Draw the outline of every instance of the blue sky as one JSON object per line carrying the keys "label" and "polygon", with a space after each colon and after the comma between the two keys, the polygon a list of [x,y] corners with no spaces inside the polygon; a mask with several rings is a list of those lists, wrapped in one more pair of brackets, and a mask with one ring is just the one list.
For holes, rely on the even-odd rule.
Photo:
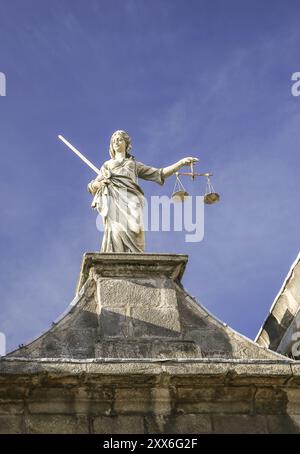
{"label": "blue sky", "polygon": [[[300,98],[291,96],[291,74],[300,70],[299,31],[300,5],[298,1],[252,0],[50,0],[0,0],[0,69],[7,77],[7,97],[0,97],[1,201],[1,240],[0,277],[1,299],[0,331],[6,333],[8,350],[47,329],[73,298],[83,252],[99,250],[101,236],[95,226],[95,215],[90,208],[91,199],[85,188],[94,174],[56,139],[60,132],[97,165],[108,159],[108,144],[111,133],[117,129],[126,129],[133,138],[133,154],[142,162],[159,167],[168,165],[185,156],[198,155],[200,171],[213,171],[215,186],[222,198],[221,204],[205,207],[205,239],[199,243],[185,243],[183,233],[147,233],[147,252],[189,253],[189,263],[183,284],[206,308],[235,329],[254,339],[299,249]],[[170,178],[163,188],[148,182],[142,182],[146,195],[171,194],[175,179]],[[192,195],[203,191],[203,182],[185,184]]]}

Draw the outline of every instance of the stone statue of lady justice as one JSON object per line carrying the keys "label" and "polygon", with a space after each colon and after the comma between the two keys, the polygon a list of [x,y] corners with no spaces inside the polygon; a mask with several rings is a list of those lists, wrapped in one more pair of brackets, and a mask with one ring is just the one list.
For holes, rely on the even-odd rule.
{"label": "stone statue of lady justice", "polygon": [[131,137],[124,131],[118,130],[111,136],[109,152],[111,158],[104,163],[97,178],[89,183],[88,190],[94,197],[92,205],[102,216],[104,227],[104,234],[102,243],[101,252],[125,252],[140,253],[144,252],[145,247],[143,217],[144,194],[138,183],[138,178],[152,181],[162,185],[165,179],[175,173],[182,167],[198,161],[198,158],[187,157],[170,166],[160,169],[148,166],[136,160],[129,152],[131,148]]}

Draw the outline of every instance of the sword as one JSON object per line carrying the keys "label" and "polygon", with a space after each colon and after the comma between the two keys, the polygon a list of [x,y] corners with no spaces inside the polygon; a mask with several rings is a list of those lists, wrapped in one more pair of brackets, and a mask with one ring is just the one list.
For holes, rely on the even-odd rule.
{"label": "sword", "polygon": [[90,161],[81,153],[69,142],[61,135],[58,135],[58,138],[64,143],[84,162],[96,173],[99,175],[100,173],[100,169],[99,169]]}

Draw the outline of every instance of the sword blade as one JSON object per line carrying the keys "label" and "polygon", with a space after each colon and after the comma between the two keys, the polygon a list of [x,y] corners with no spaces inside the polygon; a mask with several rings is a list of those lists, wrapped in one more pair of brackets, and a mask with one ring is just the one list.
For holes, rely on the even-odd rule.
{"label": "sword blade", "polygon": [[58,135],[58,138],[66,145],[84,162],[96,173],[99,175],[100,173],[100,169],[99,169],[90,161],[77,149],[61,135]]}

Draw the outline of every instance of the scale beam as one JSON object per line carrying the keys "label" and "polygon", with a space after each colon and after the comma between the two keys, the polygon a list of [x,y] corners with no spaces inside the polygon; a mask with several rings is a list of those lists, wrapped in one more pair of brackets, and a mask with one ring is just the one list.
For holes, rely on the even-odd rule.
{"label": "scale beam", "polygon": [[184,172],[176,172],[176,175],[181,175],[194,177],[199,176],[209,177],[214,175],[211,173],[200,173]]}
{"label": "scale beam", "polygon": [[198,173],[194,172],[194,166],[196,163],[191,161],[190,166],[191,171],[189,172],[177,172],[175,173],[176,177],[181,176],[190,176],[192,179],[193,180],[196,178],[194,177],[203,176],[209,179],[213,174],[208,172],[204,173]]}

